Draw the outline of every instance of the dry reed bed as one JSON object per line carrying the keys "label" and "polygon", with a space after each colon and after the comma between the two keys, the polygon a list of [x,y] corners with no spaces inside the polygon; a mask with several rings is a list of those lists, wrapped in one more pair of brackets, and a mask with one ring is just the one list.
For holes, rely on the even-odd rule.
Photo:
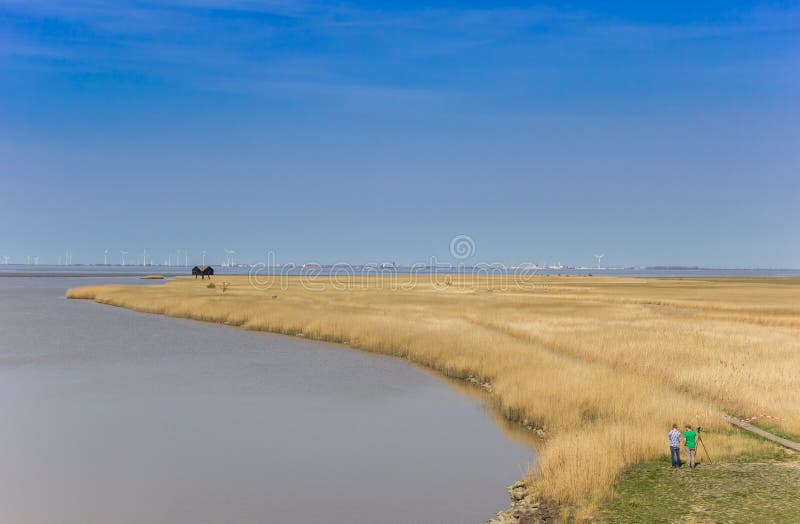
{"label": "dry reed bed", "polygon": [[532,494],[589,510],[606,495],[624,467],[664,454],[666,431],[672,422],[702,424],[717,431],[714,449],[719,456],[761,451],[765,445],[729,431],[719,417],[724,413],[745,416],[763,412],[783,417],[785,431],[800,432],[800,279],[647,279],[572,277],[539,277],[520,290],[493,276],[434,283],[423,279],[401,290],[376,277],[351,279],[345,290],[332,279],[315,278],[313,291],[298,278],[287,279],[285,288],[258,289],[245,277],[224,277],[231,285],[225,293],[207,288],[205,282],[183,277],[162,286],[93,286],[69,290],[68,296],[149,312],[350,344],[361,349],[402,357],[459,378],[477,377],[492,384],[491,394],[503,416],[544,429],[548,437],[538,451],[539,469],[529,478]]}

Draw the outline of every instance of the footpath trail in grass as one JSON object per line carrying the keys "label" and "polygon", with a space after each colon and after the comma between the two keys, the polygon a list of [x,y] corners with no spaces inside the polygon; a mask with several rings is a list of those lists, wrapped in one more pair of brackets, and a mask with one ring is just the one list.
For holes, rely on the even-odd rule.
{"label": "footpath trail in grass", "polygon": [[758,435],[766,439],[795,451],[800,452],[800,444],[790,438],[785,438],[767,431],[752,424],[739,420],[734,417],[726,416],[725,420],[729,422],[734,426]]}
{"label": "footpath trail in grass", "polygon": [[673,523],[677,522],[730,523],[792,523],[800,520],[800,455],[792,453],[781,459],[755,462],[733,462],[702,464],[693,470],[687,468],[671,469],[668,460],[657,460],[638,465],[625,473],[616,488],[616,496],[602,507],[596,516],[599,522],[620,523]]}

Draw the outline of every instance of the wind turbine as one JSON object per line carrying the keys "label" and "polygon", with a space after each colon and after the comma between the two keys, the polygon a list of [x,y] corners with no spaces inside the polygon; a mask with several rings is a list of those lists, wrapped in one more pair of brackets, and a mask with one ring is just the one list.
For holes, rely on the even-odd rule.
{"label": "wind turbine", "polygon": [[147,256],[146,247],[143,251],[143,266],[146,266]]}
{"label": "wind turbine", "polygon": [[232,267],[234,262],[233,257],[236,253],[234,250],[228,250],[227,248],[223,248],[226,254],[226,263],[227,267]]}
{"label": "wind turbine", "polygon": [[122,257],[122,266],[125,266],[125,256],[129,253],[126,251],[120,250],[120,253]]}
{"label": "wind turbine", "polygon": [[35,256],[33,257],[34,261],[34,265],[38,265],[40,256]]}
{"label": "wind turbine", "polygon": [[201,265],[205,265],[205,263],[206,251],[202,251],[202,261]]}
{"label": "wind turbine", "polygon": [[26,260],[26,264],[29,265],[30,265],[30,261],[31,257],[30,255],[27,255]]}
{"label": "wind turbine", "polygon": [[105,249],[104,254],[104,265],[108,265],[108,259],[109,249]]}
{"label": "wind turbine", "polygon": [[188,251],[186,250],[184,250],[184,267],[188,267]]}
{"label": "wind turbine", "polygon": [[4,261],[4,264],[7,265],[8,265],[10,261],[10,257],[9,256],[5,256],[3,257]]}
{"label": "wind turbine", "polygon": [[601,260],[605,255],[606,254],[601,254],[599,255],[594,255],[597,260],[597,268],[598,270],[601,269]]}

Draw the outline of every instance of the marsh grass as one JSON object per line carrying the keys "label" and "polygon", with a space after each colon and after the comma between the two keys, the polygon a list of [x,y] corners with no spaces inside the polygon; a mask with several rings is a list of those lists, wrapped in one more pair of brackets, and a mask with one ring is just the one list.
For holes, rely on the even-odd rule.
{"label": "marsh grass", "polygon": [[730,430],[720,417],[724,413],[744,417],[763,412],[782,417],[782,431],[800,435],[800,279],[663,279],[543,277],[533,289],[506,289],[491,277],[461,281],[453,276],[444,286],[422,280],[410,289],[388,289],[378,277],[355,278],[345,290],[329,279],[318,278],[312,291],[298,279],[288,279],[285,289],[258,289],[250,285],[247,277],[225,277],[229,280],[225,295],[189,278],[179,278],[159,287],[96,286],[71,289],[66,295],[146,312],[187,318],[348,344],[357,348],[401,357],[459,379],[476,378],[491,385],[490,397],[504,417],[545,431],[546,439],[538,451],[539,465],[528,478],[532,495],[553,500],[584,512],[597,506],[626,468],[665,455],[667,430],[673,422],[706,426],[714,435],[717,459],[763,453],[769,445]]}

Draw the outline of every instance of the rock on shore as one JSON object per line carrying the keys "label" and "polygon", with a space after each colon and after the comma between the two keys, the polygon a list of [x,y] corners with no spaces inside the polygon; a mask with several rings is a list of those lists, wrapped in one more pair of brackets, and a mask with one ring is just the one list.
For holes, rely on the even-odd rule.
{"label": "rock on shore", "polygon": [[509,509],[501,512],[493,519],[489,521],[489,524],[530,524],[553,523],[558,513],[551,508],[539,501],[530,500],[527,495],[527,489],[523,481],[519,481],[508,488],[511,505]]}

